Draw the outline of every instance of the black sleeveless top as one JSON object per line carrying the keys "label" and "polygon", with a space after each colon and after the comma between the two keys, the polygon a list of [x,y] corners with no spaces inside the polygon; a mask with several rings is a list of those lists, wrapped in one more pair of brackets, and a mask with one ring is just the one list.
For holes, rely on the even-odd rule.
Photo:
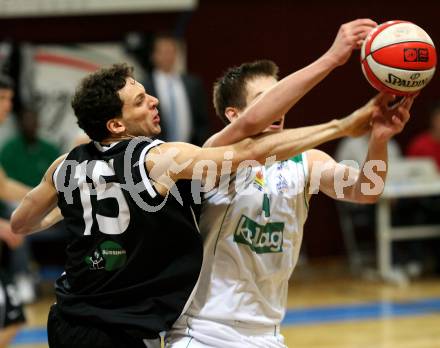
{"label": "black sleeveless top", "polygon": [[166,198],[159,195],[152,185],[144,163],[149,149],[160,144],[158,140],[152,141],[147,138],[137,138],[116,143],[107,148],[94,142],[74,148],[54,172],[54,182],[58,192],[58,204],[64,217],[66,227],[71,237],[66,250],[67,257],[65,272],[56,282],[56,293],[58,309],[65,315],[78,318],[84,323],[113,325],[139,337],[154,337],[157,333],[169,329],[182,312],[197,282],[201,267],[203,254],[201,238],[198,229],[191,198],[190,181],[182,180],[177,183]]}

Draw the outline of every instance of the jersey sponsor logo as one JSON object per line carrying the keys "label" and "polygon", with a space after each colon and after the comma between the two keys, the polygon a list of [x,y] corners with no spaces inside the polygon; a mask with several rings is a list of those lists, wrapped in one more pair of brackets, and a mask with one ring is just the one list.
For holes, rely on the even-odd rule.
{"label": "jersey sponsor logo", "polygon": [[242,215],[234,233],[234,241],[237,243],[248,245],[251,249],[258,254],[267,253],[275,253],[283,251],[283,238],[284,222],[270,222],[264,225],[261,225],[244,215]]}
{"label": "jersey sponsor logo", "polygon": [[285,177],[280,173],[279,175],[278,173],[276,180],[277,180],[276,185],[277,190],[279,193],[283,193],[288,191],[288,183]]}
{"label": "jersey sponsor logo", "polygon": [[126,250],[122,248],[119,244],[113,241],[106,241],[100,244],[99,248],[94,251],[92,256],[87,256],[85,259],[86,264],[89,265],[89,269],[93,270],[97,270],[104,269],[107,271],[113,271],[122,267],[125,265],[127,258]]}
{"label": "jersey sponsor logo", "polygon": [[262,170],[260,169],[256,174],[254,181],[254,187],[258,189],[259,191],[263,191],[264,190],[265,182],[264,174]]}

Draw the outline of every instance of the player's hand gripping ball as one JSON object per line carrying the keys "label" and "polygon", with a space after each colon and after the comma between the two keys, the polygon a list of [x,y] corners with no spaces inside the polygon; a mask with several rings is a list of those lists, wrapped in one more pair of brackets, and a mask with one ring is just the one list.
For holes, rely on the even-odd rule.
{"label": "player's hand gripping ball", "polygon": [[385,22],[371,31],[365,40],[361,49],[361,61],[363,73],[371,85],[380,91],[402,96],[413,94],[425,87],[433,77],[437,60],[436,51],[433,42],[427,33],[420,27],[410,22],[404,21],[397,20]]}

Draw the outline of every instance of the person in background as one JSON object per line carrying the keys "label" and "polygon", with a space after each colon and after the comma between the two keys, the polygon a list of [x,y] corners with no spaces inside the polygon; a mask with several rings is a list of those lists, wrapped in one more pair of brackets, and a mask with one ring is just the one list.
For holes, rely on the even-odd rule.
{"label": "person in background", "polygon": [[440,103],[434,106],[430,114],[430,126],[428,130],[420,134],[410,141],[406,153],[407,157],[431,157],[436,163],[440,174]]}
{"label": "person in background", "polygon": [[38,115],[32,108],[28,107],[20,111],[17,117],[19,134],[6,142],[0,151],[0,162],[8,177],[12,178],[28,186],[34,187],[39,184],[48,166],[60,155],[60,151],[56,146],[49,142],[38,137],[37,133],[39,125],[38,120]]}
{"label": "person in background", "polygon": [[[12,281],[13,276],[0,262],[0,348],[7,347],[25,321],[22,304],[17,292],[15,285]],[[0,200],[11,201],[16,201],[24,197],[29,189],[21,184],[7,177],[0,166]],[[0,125],[5,121],[12,109],[13,92],[14,84],[10,78],[0,74]],[[0,240],[4,241],[11,249],[18,247],[22,242],[22,238],[12,234],[9,222],[5,219],[0,218]]]}
{"label": "person in background", "polygon": [[[369,134],[363,136],[355,138],[345,138],[341,140],[338,144],[335,154],[335,159],[338,161],[355,161],[359,168],[362,164],[364,159],[365,150],[368,146],[369,138]],[[388,155],[390,162],[394,159],[398,159],[402,157],[402,152],[399,145],[395,139],[390,139],[388,146]]]}
{"label": "person in background", "polygon": [[181,51],[181,42],[171,35],[159,35],[154,39],[151,58],[153,69],[148,75],[144,84],[146,89],[152,95],[158,97],[161,102],[159,106],[159,110],[161,117],[161,128],[162,126],[161,138],[165,141],[178,141],[187,142],[201,146],[208,136],[208,125],[209,119],[206,94],[201,80],[194,75],[179,72],[177,68],[178,58]]}
{"label": "person in background", "polygon": [[[31,105],[22,108],[17,115],[18,134],[6,142],[0,151],[0,162],[4,170],[8,177],[13,179],[28,186],[33,187],[39,184],[47,168],[60,154],[59,149],[51,143],[37,136],[39,125],[38,115],[35,111],[35,108]],[[36,297],[36,277],[31,273],[30,265],[32,256],[30,239],[25,239],[22,245],[9,253],[11,273],[14,274],[14,278],[21,298],[24,303],[30,303],[34,301]],[[61,234],[50,233],[44,236],[47,236],[63,238]],[[40,239],[45,237],[39,236]]]}
{"label": "person in background", "polygon": [[[422,157],[427,158],[431,158],[436,164],[439,175],[440,173],[440,103],[436,103],[431,108],[429,119],[429,129],[413,138],[409,143],[406,152],[406,156],[412,158]],[[430,196],[428,197],[408,199],[404,207],[407,213],[401,212],[408,219],[407,223],[420,225],[425,224],[436,225],[440,224],[440,196]],[[440,258],[437,253],[440,247],[439,242],[435,241],[434,243],[429,243],[430,251],[425,250],[424,254],[427,259],[431,258],[433,260],[435,273],[440,274]],[[427,260],[425,263],[429,263]]]}

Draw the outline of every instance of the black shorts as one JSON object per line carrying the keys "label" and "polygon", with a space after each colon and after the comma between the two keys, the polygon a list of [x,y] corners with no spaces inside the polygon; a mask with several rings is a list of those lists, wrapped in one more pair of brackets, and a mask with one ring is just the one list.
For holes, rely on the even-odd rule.
{"label": "black shorts", "polygon": [[21,301],[18,294],[15,284],[11,280],[9,276],[3,272],[0,271],[0,329],[5,328],[11,325],[25,323],[25,318]]}
{"label": "black shorts", "polygon": [[48,329],[48,342],[50,348],[110,348],[153,348],[160,347],[160,340],[150,340],[150,343],[136,337],[130,335],[124,331],[118,329],[113,326],[97,325],[90,325],[90,323],[82,323],[80,318],[73,319],[64,315],[57,309],[56,304],[51,307],[48,318],[47,331]]}

